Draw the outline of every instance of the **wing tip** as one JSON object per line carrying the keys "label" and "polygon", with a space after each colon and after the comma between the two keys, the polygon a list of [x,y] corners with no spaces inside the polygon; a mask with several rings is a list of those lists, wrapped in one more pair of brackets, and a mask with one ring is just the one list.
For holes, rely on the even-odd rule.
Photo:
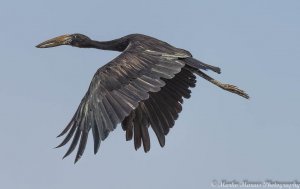
{"label": "wing tip", "polygon": [[75,164],[80,160],[82,156],[80,155],[76,156],[76,157],[74,161],[74,165]]}

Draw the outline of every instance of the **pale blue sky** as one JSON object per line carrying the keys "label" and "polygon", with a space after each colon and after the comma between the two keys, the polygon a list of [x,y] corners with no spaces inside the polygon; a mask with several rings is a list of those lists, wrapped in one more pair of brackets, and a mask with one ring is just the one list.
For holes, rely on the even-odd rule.
{"label": "pale blue sky", "polygon": [[[0,188],[14,189],[105,188],[113,189],[128,188],[158,189],[163,188],[187,188],[192,189],[209,188],[213,179],[227,179],[263,181],[267,179],[281,180],[285,181],[299,179],[300,140],[299,136],[300,130],[299,112],[300,102],[299,72],[300,46],[300,1],[258,0],[226,0],[163,1],[158,0],[146,1],[61,1],[55,0],[44,2],[36,0],[18,1],[0,1],[0,53],[0,102],[1,106],[0,113],[1,126],[0,139]],[[143,33],[166,41],[175,46],[189,50],[195,57],[205,62],[222,68],[222,75],[208,74],[222,81],[233,83],[246,90],[252,98],[248,101],[221,90],[199,77],[197,87],[193,89],[192,97],[184,103],[182,112],[174,127],[168,135],[165,147],[161,149],[152,131],[151,151],[146,154],[141,150],[135,152],[132,141],[126,142],[123,130],[119,126],[101,145],[99,153],[95,156],[92,149],[92,140],[89,140],[88,146],[82,159],[74,166],[73,156],[60,160],[67,148],[53,149],[61,140],[54,138],[67,124],[88,87],[90,80],[97,69],[119,54],[114,52],[66,47],[47,49],[36,49],[35,45],[49,38],[66,33],[82,33],[96,40],[109,40],[133,33]]]}

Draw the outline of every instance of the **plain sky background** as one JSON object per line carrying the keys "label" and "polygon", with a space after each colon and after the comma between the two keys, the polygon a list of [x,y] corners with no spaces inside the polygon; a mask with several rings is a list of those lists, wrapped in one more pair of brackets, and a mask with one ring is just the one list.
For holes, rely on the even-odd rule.
{"label": "plain sky background", "polygon": [[[207,188],[211,187],[211,181],[215,179],[262,181],[269,179],[284,181],[300,179],[300,137],[300,123],[299,119],[300,95],[300,1],[294,0],[283,1],[275,0],[225,0],[163,1],[159,0],[143,1],[74,1],[42,1],[36,0],[18,1],[0,1],[0,53],[0,118],[1,122],[0,143],[0,188],[13,189],[105,188],[110,189],[128,188],[133,189],[187,188],[192,189]],[[92,49],[81,49],[69,47],[62,47],[47,49],[36,49],[35,45],[52,37],[70,33],[82,33],[96,40],[110,40],[132,33],[143,33],[163,40],[175,46],[189,50],[195,57],[205,62],[222,68],[222,75],[209,74],[217,79],[234,84],[247,91],[251,97],[249,101],[219,89],[201,78],[198,78],[197,87],[192,90],[192,97],[184,103],[182,112],[174,127],[168,135],[165,147],[161,149],[152,131],[151,150],[146,154],[141,149],[135,152],[132,141],[126,143],[124,133],[120,126],[102,143],[98,154],[94,156],[91,137],[84,155],[80,161],[74,165],[74,154],[65,159],[61,160],[67,148],[53,149],[61,140],[55,138],[70,120],[87,89],[93,75],[99,67],[116,57],[119,53]]]}

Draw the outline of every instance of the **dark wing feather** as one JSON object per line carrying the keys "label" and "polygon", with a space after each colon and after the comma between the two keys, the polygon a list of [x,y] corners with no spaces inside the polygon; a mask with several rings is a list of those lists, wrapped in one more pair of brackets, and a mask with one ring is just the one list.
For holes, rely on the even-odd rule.
{"label": "dark wing feather", "polygon": [[[97,70],[92,80],[88,90],[81,102],[74,116],[68,125],[59,136],[68,133],[66,137],[58,147],[63,146],[73,137],[73,141],[64,157],[68,156],[75,148],[80,140],[75,162],[79,160],[83,153],[86,146],[89,131],[92,129],[94,141],[94,154],[98,151],[101,141],[105,139],[111,131],[115,129],[117,124],[124,120],[125,124],[124,130],[127,130],[126,137],[129,141],[134,134],[136,148],[140,147],[143,140],[145,152],[150,149],[150,141],[148,131],[148,125],[151,125],[157,136],[162,147],[165,143],[164,134],[168,133],[168,128],[172,126],[171,114],[167,108],[160,110],[154,99],[144,103],[135,116],[131,115],[141,102],[149,99],[151,93],[158,93],[166,84],[167,79],[171,79],[184,67],[185,63],[177,60],[179,58],[174,56],[170,57],[161,56],[160,54],[150,53],[133,42],[127,48],[122,54],[104,66]],[[186,96],[186,92],[181,91],[177,96]],[[144,127],[140,128],[133,127],[139,123]],[[147,120],[143,117],[147,113]],[[146,107],[148,103],[150,106]]]}
{"label": "dark wing feather", "polygon": [[195,87],[196,78],[193,73],[183,67],[180,73],[176,74],[174,78],[168,79],[163,79],[166,85],[162,87],[160,91],[156,92],[149,92],[150,98],[138,103],[140,105],[133,111],[131,113],[122,123],[123,128],[126,132],[126,139],[128,140],[132,139],[132,134],[134,129],[134,144],[136,150],[141,146],[141,140],[143,143],[145,153],[150,150],[150,139],[148,131],[149,124],[151,126],[157,137],[159,142],[162,147],[165,145],[165,136],[173,126],[178,116],[182,109],[183,98],[189,98],[191,92],[189,88]]}

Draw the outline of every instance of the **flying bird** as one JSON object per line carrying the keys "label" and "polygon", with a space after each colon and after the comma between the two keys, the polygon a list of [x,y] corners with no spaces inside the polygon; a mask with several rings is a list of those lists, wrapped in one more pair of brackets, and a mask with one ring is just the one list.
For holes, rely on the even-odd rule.
{"label": "flying bird", "polygon": [[53,38],[37,45],[38,48],[46,48],[67,45],[83,48],[92,48],[122,52],[119,56],[97,70],[84,97],[70,122],[58,137],[66,135],[63,141],[56,147],[61,147],[67,143],[72,139],[70,146],[64,156],[65,157],[72,153],[75,148],[79,144],[75,159],[75,163],[79,160],[84,152],[87,142],[89,131],[92,130],[94,146],[94,154],[98,152],[101,141],[105,140],[109,134],[120,122],[125,133],[126,141],[134,139],[134,145],[136,150],[142,146],[147,153],[150,149],[150,139],[148,130],[150,126],[155,134],[161,147],[165,146],[165,137],[174,125],[179,113],[182,111],[183,98],[190,98],[191,94],[190,88],[195,87],[197,75],[225,90],[236,94],[248,99],[249,97],[244,91],[233,85],[228,84],[224,84],[214,79],[203,72],[209,70],[221,74],[220,68],[206,64],[192,57],[191,53],[183,49],[177,48],[165,42],[152,37],[140,34],[132,34],[110,41],[95,41],[84,35],[80,34],[70,34]]}

